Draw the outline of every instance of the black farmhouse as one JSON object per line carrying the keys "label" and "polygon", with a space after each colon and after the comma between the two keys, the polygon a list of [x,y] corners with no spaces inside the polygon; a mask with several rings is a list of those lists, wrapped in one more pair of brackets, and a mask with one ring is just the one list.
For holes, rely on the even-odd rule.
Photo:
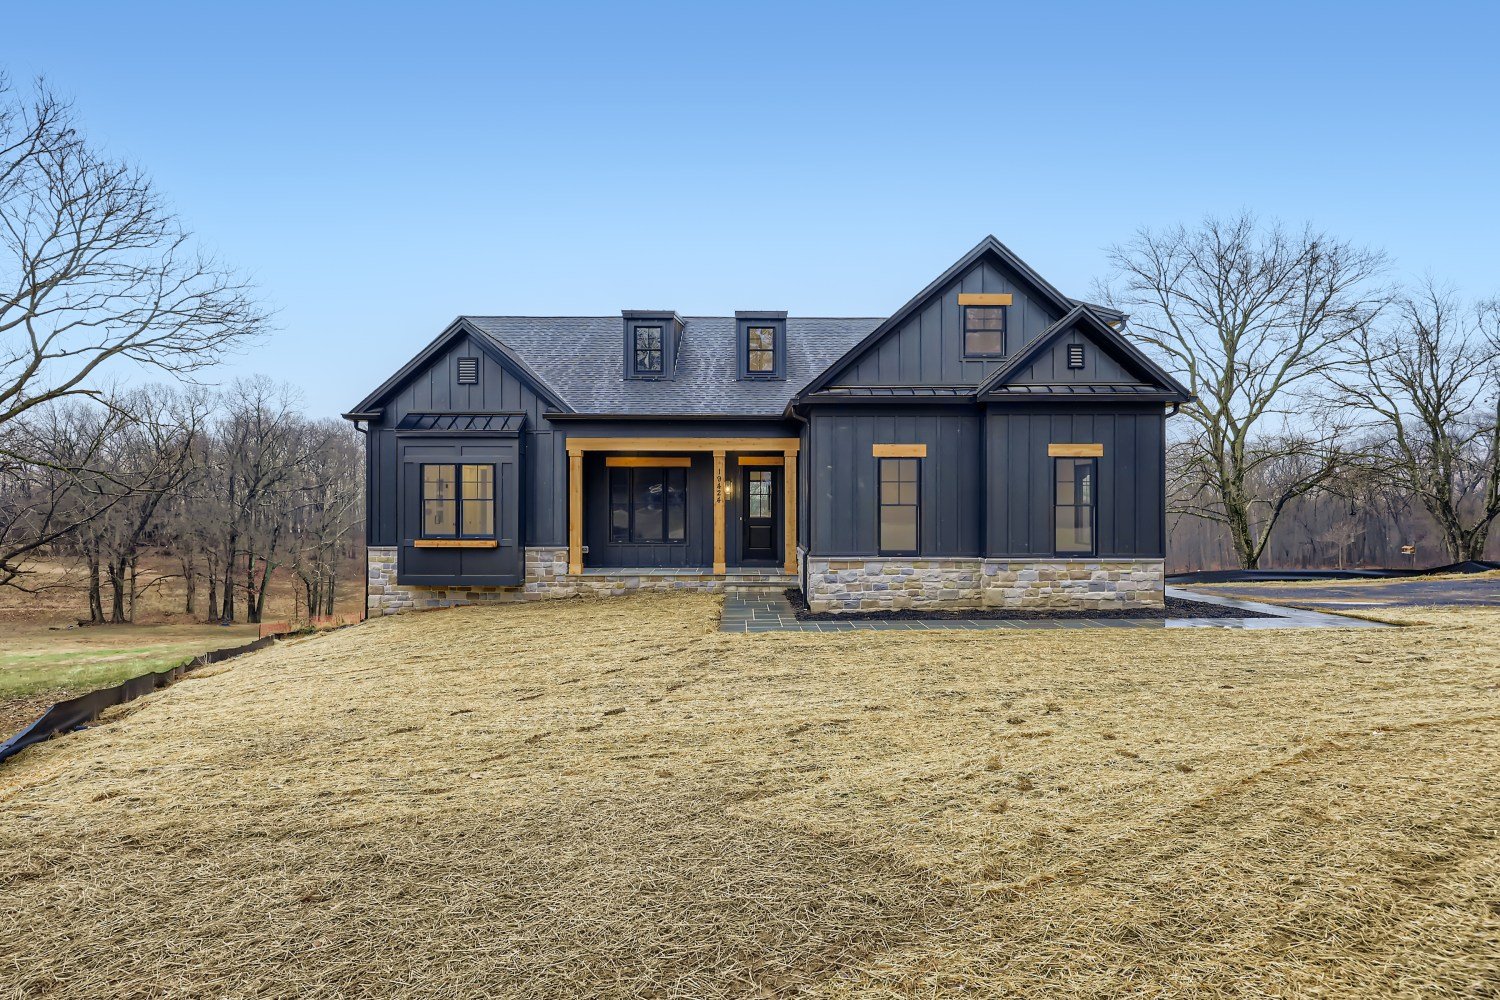
{"label": "black farmhouse", "polygon": [[1123,314],[1066,297],[994,238],[988,237],[888,318],[798,318],[770,309],[686,318],[670,310],[629,310],[611,317],[463,316],[347,414],[367,435],[370,613],[455,604],[654,589],[724,590],[801,585],[814,609],[1016,606],[1091,607],[1162,603],[1163,598],[1165,420],[1190,393],[1127,340]]}

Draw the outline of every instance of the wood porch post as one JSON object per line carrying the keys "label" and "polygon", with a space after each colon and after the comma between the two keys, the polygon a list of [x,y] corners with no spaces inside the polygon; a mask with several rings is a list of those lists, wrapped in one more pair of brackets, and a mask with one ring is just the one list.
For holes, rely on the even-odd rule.
{"label": "wood porch post", "polygon": [[568,572],[572,575],[582,574],[583,496],[582,488],[583,468],[583,456],[581,452],[569,451],[569,543]]}
{"label": "wood porch post", "polygon": [[784,516],[784,573],[794,575],[797,571],[796,557],[798,512],[797,473],[798,452],[788,451],[784,457],[784,494],[783,498]]}
{"label": "wood porch post", "polygon": [[717,575],[726,575],[725,530],[725,450],[716,448],[713,452],[714,463],[713,506],[713,573]]}

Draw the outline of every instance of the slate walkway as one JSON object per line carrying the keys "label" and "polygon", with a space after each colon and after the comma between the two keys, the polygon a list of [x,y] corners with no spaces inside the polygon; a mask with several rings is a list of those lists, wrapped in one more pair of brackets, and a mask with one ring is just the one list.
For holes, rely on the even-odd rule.
{"label": "slate walkway", "polygon": [[1275,616],[1270,618],[1076,619],[951,619],[924,621],[799,621],[786,597],[778,591],[755,594],[729,594],[725,598],[720,631],[753,633],[770,632],[839,632],[861,630],[904,631],[954,630],[1099,629],[1225,628],[1253,629],[1276,628],[1382,628],[1384,624],[1343,616],[1265,604],[1169,587],[1166,594],[1179,598],[1256,611]]}

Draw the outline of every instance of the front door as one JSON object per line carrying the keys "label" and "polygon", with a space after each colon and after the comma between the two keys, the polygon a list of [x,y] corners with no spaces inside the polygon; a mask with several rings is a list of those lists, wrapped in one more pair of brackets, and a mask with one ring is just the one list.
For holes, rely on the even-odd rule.
{"label": "front door", "polygon": [[782,469],[774,467],[761,467],[749,466],[742,468],[743,538],[742,560],[747,562],[760,561],[773,562],[777,560],[776,539]]}

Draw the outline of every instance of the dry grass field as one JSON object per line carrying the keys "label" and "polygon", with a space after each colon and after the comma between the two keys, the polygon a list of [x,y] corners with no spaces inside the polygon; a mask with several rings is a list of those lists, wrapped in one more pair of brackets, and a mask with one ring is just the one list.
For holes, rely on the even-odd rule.
{"label": "dry grass field", "polygon": [[1423,609],[1412,629],[1307,631],[1165,630],[728,635],[716,632],[717,600],[698,596],[644,597],[406,615],[303,640],[212,668],[125,709],[109,724],[35,748],[0,768],[0,996],[29,997],[1097,997],[1493,997],[1500,982],[1500,796],[1500,611]]}

